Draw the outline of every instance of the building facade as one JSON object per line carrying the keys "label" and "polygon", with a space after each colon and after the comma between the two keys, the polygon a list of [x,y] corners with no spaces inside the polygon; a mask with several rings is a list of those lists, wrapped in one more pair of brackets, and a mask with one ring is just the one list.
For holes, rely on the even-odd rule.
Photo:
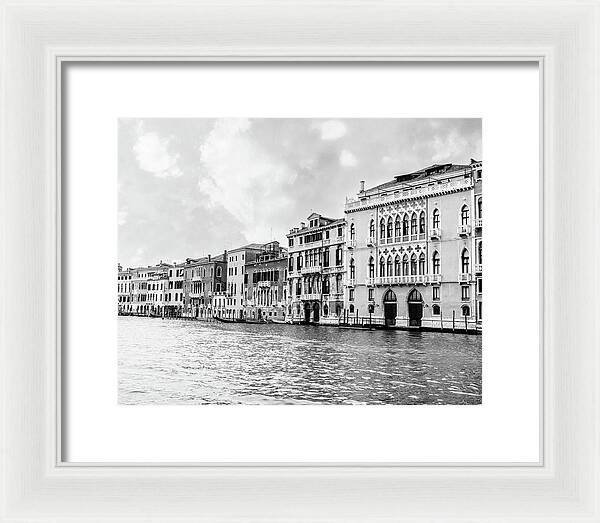
{"label": "building facade", "polygon": [[363,182],[356,198],[346,202],[345,209],[348,233],[346,244],[347,274],[345,296],[348,317],[364,322],[364,318],[393,326],[469,329],[481,329],[482,294],[481,281],[477,274],[481,275],[481,205],[482,163],[473,160],[467,165],[444,164],[432,166],[412,173],[397,176],[391,181],[366,190]]}
{"label": "building facade", "polygon": [[243,319],[245,303],[244,298],[244,277],[246,264],[255,260],[257,255],[262,253],[263,245],[254,243],[228,251],[227,254],[227,283],[226,290],[227,294],[226,313],[226,317],[232,319]]}
{"label": "building facade", "polygon": [[291,229],[288,235],[288,317],[292,322],[315,323],[337,323],[344,312],[344,288],[345,270],[344,259],[346,223],[344,219],[329,218],[313,212],[308,218],[308,225],[303,221],[299,227]]}
{"label": "building facade", "polygon": [[286,319],[287,307],[287,280],[288,254],[286,249],[281,247],[279,243],[275,241],[264,245],[262,251],[256,255],[256,259],[246,262],[244,278],[244,317],[248,320],[277,321]]}
{"label": "building facade", "polygon": [[214,257],[210,255],[197,259],[187,259],[184,286],[184,315],[187,317],[203,319],[213,318],[214,310],[213,298],[216,293],[221,293],[226,289],[227,269],[226,259],[227,254],[225,251],[225,254]]}

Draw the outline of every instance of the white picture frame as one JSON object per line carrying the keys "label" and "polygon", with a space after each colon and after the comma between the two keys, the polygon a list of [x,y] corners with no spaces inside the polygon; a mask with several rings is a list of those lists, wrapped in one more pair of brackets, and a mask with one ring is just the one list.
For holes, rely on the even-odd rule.
{"label": "white picture frame", "polygon": [[[600,137],[598,108],[600,4],[596,1],[476,2],[462,0],[445,5],[434,2],[290,2],[233,0],[227,3],[146,1],[62,3],[43,1],[1,4],[2,41],[0,222],[2,226],[0,353],[2,378],[0,465],[2,469],[0,516],[1,521],[382,521],[600,521],[599,385],[598,272],[598,159],[594,154]],[[60,72],[65,61],[533,61],[539,63],[542,88],[542,178],[543,392],[543,462],[535,466],[202,466],[192,464],[138,465],[77,465],[61,461],[60,400],[61,201]]]}

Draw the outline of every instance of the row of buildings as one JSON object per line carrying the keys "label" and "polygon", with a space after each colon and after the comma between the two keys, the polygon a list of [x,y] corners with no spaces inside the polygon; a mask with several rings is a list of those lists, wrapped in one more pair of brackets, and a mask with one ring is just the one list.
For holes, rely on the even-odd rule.
{"label": "row of buildings", "polygon": [[407,174],[396,176],[386,183],[370,188],[361,187],[355,198],[346,199],[343,218],[328,218],[315,212],[288,233],[286,248],[275,241],[265,244],[251,244],[219,254],[172,264],[160,263],[155,266],[125,269],[118,267],[118,313],[199,318],[221,318],[330,324],[375,323],[391,326],[480,329],[483,315],[482,282],[482,162],[472,160],[469,164],[438,164]]}

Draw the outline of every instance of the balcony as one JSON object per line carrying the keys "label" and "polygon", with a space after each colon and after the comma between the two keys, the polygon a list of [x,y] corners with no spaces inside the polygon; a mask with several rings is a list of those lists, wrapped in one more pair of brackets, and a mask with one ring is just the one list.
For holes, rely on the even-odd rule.
{"label": "balcony", "polygon": [[307,293],[301,295],[301,299],[306,301],[311,300],[320,300],[321,298],[321,294],[317,293]]}
{"label": "balcony", "polygon": [[459,282],[463,283],[467,283],[471,281],[472,277],[471,278],[471,273],[462,273],[458,275]]}
{"label": "balcony", "polygon": [[353,279],[348,279],[346,282],[346,286],[349,287],[355,287],[356,285],[356,279],[352,278]]}
{"label": "balcony", "polygon": [[307,267],[303,267],[301,270],[301,274],[303,274],[320,273],[322,269],[321,266],[311,266]]}
{"label": "balcony", "polygon": [[458,235],[462,237],[469,236],[471,233],[471,225],[466,224],[468,225],[458,225],[457,230]]}
{"label": "balcony", "polygon": [[482,264],[475,264],[475,273],[477,274],[481,274],[482,272]]}
{"label": "balcony", "polygon": [[368,237],[366,242],[367,246],[374,246],[376,242],[376,241],[375,237]]}
{"label": "balcony", "polygon": [[291,278],[300,277],[301,273],[300,271],[289,271],[288,274],[288,278]]}
{"label": "balcony", "polygon": [[475,220],[475,227],[478,228],[482,228],[482,218],[479,218]]}
{"label": "balcony", "polygon": [[442,280],[441,274],[430,274],[432,275],[428,275],[428,279],[429,283],[439,284]]}
{"label": "balcony", "polygon": [[330,296],[331,299],[334,300],[343,300],[343,293],[332,293]]}
{"label": "balcony", "polygon": [[324,239],[323,241],[323,245],[329,245],[331,242],[331,240],[329,239]]}
{"label": "balcony", "polygon": [[365,284],[370,287],[373,287],[375,284],[375,280],[377,279],[373,277],[369,277],[368,279],[367,277]]}
{"label": "balcony", "polygon": [[441,232],[440,228],[434,228],[430,229],[430,235],[429,233],[430,239],[437,240],[441,239]]}
{"label": "balcony", "polygon": [[350,249],[354,249],[356,246],[356,241],[355,239],[351,239],[347,241],[347,248]]}
{"label": "balcony", "polygon": [[272,282],[268,281],[259,281],[257,285],[258,285],[259,288],[264,287],[270,287]]}
{"label": "balcony", "polygon": [[343,265],[339,265],[337,266],[327,267],[323,267],[322,270],[323,274],[328,274],[340,272],[344,271],[344,267]]}

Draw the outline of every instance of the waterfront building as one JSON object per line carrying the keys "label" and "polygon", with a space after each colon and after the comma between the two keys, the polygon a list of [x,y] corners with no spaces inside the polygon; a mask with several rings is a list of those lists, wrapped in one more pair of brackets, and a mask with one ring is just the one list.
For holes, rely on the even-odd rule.
{"label": "waterfront building", "polygon": [[344,309],[344,280],[345,276],[344,251],[346,220],[329,218],[313,212],[308,218],[308,225],[302,221],[299,227],[293,228],[288,235],[288,316],[292,322],[338,323]]}
{"label": "waterfront building", "polygon": [[212,315],[206,317],[226,317],[227,313],[227,309],[226,306],[228,297],[226,291],[222,291],[213,293],[212,304]]}
{"label": "waterfront building", "polygon": [[214,311],[213,296],[217,293],[221,293],[225,290],[227,277],[226,272],[226,267],[227,251],[223,254],[215,257],[211,255],[196,259],[188,258],[186,261],[184,287],[184,316],[203,319],[210,318],[214,315]]}
{"label": "waterfront building", "polygon": [[274,241],[264,245],[261,252],[257,254],[255,259],[246,262],[244,278],[244,316],[248,319],[261,319],[267,321],[275,319],[284,320],[286,316],[288,254],[286,249],[280,246],[279,242]]}
{"label": "waterfront building", "polygon": [[472,159],[468,165],[438,164],[410,173],[396,176],[390,181],[366,190],[363,181],[356,198],[346,202],[345,209],[348,232],[346,244],[347,274],[345,296],[347,308],[346,316],[363,322],[365,317],[392,326],[470,329],[481,329],[481,305],[482,299],[481,276],[481,197],[482,163]]}
{"label": "waterfront building", "polygon": [[183,286],[185,278],[185,262],[181,263],[175,264],[168,269],[168,288],[165,293],[165,316],[174,317],[179,317],[183,315],[184,294],[183,290]]}
{"label": "waterfront building", "polygon": [[127,270],[129,278],[122,281],[123,284],[128,284],[130,296],[129,304],[123,312],[138,315],[146,315],[157,314],[158,307],[161,307],[161,315],[164,304],[164,288],[166,284],[166,276],[170,266],[161,262],[154,266],[140,267]]}
{"label": "waterfront building", "polygon": [[118,284],[117,288],[118,302],[118,314],[131,313],[132,309],[132,269],[123,269],[119,263],[118,268]]}
{"label": "waterfront building", "polygon": [[255,260],[257,255],[261,253],[263,248],[261,244],[252,243],[229,251],[226,255],[227,264],[226,287],[227,296],[226,311],[227,318],[235,319],[243,319],[244,315],[244,276],[246,263],[250,262]]}

